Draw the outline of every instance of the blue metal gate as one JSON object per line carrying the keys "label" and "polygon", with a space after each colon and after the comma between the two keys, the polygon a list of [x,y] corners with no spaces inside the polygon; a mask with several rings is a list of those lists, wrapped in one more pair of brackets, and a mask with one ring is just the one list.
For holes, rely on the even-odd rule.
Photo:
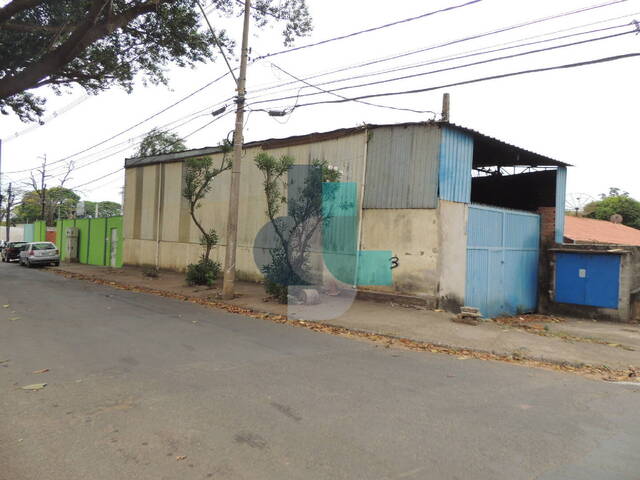
{"label": "blue metal gate", "polygon": [[537,305],[538,263],[540,235],[540,220],[539,215],[518,211],[470,204],[467,230],[468,236],[465,305],[479,308],[484,317],[493,317],[503,314],[515,314],[535,311]]}
{"label": "blue metal gate", "polygon": [[557,302],[617,309],[619,301],[620,270],[621,258],[619,254],[607,254],[577,253],[568,252],[564,253],[556,253],[556,293],[555,298]]}

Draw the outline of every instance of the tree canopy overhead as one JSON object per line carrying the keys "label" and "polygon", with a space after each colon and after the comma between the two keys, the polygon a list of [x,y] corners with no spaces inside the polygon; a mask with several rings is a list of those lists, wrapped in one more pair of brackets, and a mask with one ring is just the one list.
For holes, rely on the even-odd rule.
{"label": "tree canopy overhead", "polygon": [[141,157],[152,156],[167,153],[177,152],[185,150],[186,146],[184,141],[178,134],[154,128],[145,135],[139,146],[136,156]]}
{"label": "tree canopy overhead", "polygon": [[[191,66],[216,58],[217,50],[212,33],[202,26],[197,0],[11,0],[0,4],[0,112],[7,114],[12,111],[24,121],[35,121],[43,114],[46,100],[31,91],[48,85],[59,94],[66,87],[81,85],[88,93],[97,93],[115,85],[121,86],[130,92],[137,74],[152,84],[167,83],[166,70],[168,65]],[[258,26],[262,27],[274,21],[283,23],[284,43],[289,44],[297,37],[307,34],[312,28],[305,0],[256,0],[252,13]],[[211,16],[234,17],[244,6],[239,0],[200,0],[204,8],[212,11]],[[234,46],[222,27],[215,26],[217,38],[223,48],[229,50]]]}

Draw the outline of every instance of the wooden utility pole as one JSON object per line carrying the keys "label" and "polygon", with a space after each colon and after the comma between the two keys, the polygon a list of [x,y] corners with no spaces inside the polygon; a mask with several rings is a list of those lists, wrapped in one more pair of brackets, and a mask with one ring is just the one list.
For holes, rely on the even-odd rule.
{"label": "wooden utility pole", "polygon": [[226,299],[231,299],[234,295],[236,264],[237,237],[239,209],[241,163],[242,155],[245,94],[250,16],[251,0],[244,0],[244,21],[240,68],[237,89],[237,102],[234,142],[234,153],[231,177],[226,242],[223,288],[222,296]]}

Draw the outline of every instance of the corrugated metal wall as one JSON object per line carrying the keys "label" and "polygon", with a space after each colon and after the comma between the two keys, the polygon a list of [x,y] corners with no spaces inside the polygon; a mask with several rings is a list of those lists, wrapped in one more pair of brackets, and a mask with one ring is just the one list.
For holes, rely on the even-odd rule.
{"label": "corrugated metal wall", "polygon": [[439,156],[439,198],[450,201],[465,203],[470,203],[471,193],[473,151],[474,143],[473,138],[468,134],[444,127],[442,130],[442,137]]}
{"label": "corrugated metal wall", "polygon": [[467,271],[465,299],[466,304],[480,309],[483,316],[492,317],[502,314],[514,314],[534,311],[537,304],[537,288],[540,223],[539,216],[531,213],[470,204],[468,220]]}
{"label": "corrugated metal wall", "polygon": [[436,208],[437,204],[438,169],[438,156],[440,148],[440,129],[435,126],[413,125],[376,128],[370,131],[370,137],[368,141],[364,202],[364,208]]}
{"label": "corrugated metal wall", "polygon": [[555,243],[563,243],[564,237],[565,210],[566,194],[567,167],[558,167],[556,174],[556,199],[555,234]]}

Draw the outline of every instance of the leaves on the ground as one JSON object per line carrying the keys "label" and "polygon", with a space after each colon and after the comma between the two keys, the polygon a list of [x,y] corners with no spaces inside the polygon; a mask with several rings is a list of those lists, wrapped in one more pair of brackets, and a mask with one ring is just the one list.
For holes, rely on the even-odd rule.
{"label": "leaves on the ground", "polygon": [[47,384],[45,383],[35,383],[37,384],[32,384],[20,387],[22,388],[20,389],[27,390],[40,390],[47,386]]}
{"label": "leaves on the ground", "polygon": [[31,372],[34,374],[40,374],[44,373],[49,372],[49,368],[46,368],[38,370]]}
{"label": "leaves on the ground", "polygon": [[176,456],[176,460],[179,461],[185,460],[188,457],[185,455],[179,455],[181,456]]}
{"label": "leaves on the ground", "polygon": [[[210,299],[188,296],[170,291],[106,280],[96,276],[60,270],[55,272],[67,278],[74,278],[133,292],[152,294],[194,303],[210,308],[222,309],[228,312],[288,325],[306,328],[315,331],[340,336],[363,339],[384,345],[395,345],[412,350],[457,356],[460,360],[470,358],[511,363],[531,367],[574,373],[597,378],[615,378],[629,380],[632,368],[614,370],[604,365],[599,366],[542,360],[519,354],[514,357],[512,354],[498,354],[463,348],[425,342],[340,327],[318,322],[290,318],[285,315],[281,315],[255,311],[248,308]],[[541,315],[525,315],[516,317],[516,323],[523,324],[521,317],[527,322],[536,322],[559,323],[564,321],[560,318]],[[506,325],[513,325],[505,318],[493,320]],[[529,330],[537,332],[547,332],[543,330]]]}

